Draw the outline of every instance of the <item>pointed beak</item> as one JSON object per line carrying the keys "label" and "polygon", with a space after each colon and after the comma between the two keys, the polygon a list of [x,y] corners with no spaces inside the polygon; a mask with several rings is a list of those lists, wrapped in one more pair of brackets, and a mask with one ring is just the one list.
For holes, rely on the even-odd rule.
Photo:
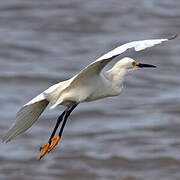
{"label": "pointed beak", "polygon": [[140,63],[135,66],[138,66],[140,68],[156,68],[156,66],[155,65],[145,64]]}

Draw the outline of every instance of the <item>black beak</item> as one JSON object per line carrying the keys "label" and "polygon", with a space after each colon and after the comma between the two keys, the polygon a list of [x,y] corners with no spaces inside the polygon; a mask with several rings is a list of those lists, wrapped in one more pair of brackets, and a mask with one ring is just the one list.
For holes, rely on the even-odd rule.
{"label": "black beak", "polygon": [[141,68],[156,68],[156,66],[155,65],[145,64],[139,63],[137,66]]}

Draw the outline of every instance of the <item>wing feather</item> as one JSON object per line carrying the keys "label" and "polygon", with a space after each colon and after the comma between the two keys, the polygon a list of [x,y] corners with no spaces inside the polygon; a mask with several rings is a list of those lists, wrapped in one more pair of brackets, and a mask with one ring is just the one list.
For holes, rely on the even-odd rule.
{"label": "wing feather", "polygon": [[169,40],[175,39],[177,36],[178,35],[173,35],[173,36],[167,39],[155,39],[147,40],[135,41],[128,43],[127,43],[116,48],[104,55],[99,58],[82,70],[73,80],[68,88],[69,88],[74,85],[77,85],[83,81],[83,79],[85,80],[89,77],[94,75],[98,75],[106,65],[116,57],[123,53],[129,49],[134,48],[135,51],[140,51],[145,49],[156,45]]}
{"label": "wing feather", "polygon": [[32,126],[37,120],[41,114],[47,106],[49,102],[44,98],[43,94],[40,94],[40,95],[36,97],[28,103],[23,106],[17,113],[16,116],[16,120],[14,124],[12,126],[4,136],[2,139],[3,142],[7,142],[14,138],[18,135],[24,132]]}

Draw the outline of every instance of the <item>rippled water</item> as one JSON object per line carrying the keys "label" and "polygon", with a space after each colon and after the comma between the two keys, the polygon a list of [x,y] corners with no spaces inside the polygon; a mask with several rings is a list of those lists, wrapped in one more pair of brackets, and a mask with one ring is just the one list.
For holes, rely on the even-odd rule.
{"label": "rippled water", "polygon": [[[70,180],[108,180],[112,179],[119,180],[176,180],[180,178],[180,92],[180,46],[179,39],[141,52],[133,52],[125,53],[124,57],[128,55],[142,62],[155,64],[159,67],[155,70],[147,70],[137,71],[127,79],[126,88],[121,96],[102,100],[96,102],[80,105],[70,118],[66,127],[62,141],[55,150],[40,161],[37,160],[39,153],[39,146],[46,142],[54,126],[56,118],[61,113],[62,107],[51,111],[47,109],[38,122],[26,133],[7,144],[0,144],[0,179],[53,180],[61,179]],[[0,135],[3,135],[15,119],[15,115],[18,109],[36,95],[51,85],[58,82],[69,78],[95,59],[120,44],[134,40],[168,37],[175,33],[180,34],[180,0],[150,0],[146,1],[130,0],[123,1],[111,0],[99,1],[95,0],[87,1],[79,0],[75,1],[71,0],[62,1],[54,0],[12,0],[1,1],[0,8],[0,108]]]}

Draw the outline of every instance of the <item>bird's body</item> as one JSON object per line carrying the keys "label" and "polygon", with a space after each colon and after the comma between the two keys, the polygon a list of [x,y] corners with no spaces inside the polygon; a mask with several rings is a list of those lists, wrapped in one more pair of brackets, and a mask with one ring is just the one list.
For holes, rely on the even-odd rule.
{"label": "bird's body", "polygon": [[28,129],[36,121],[47,106],[50,102],[51,105],[50,110],[57,106],[61,105],[66,107],[66,109],[61,115],[58,119],[56,126],[50,138],[48,143],[41,147],[46,149],[44,151],[44,154],[41,154],[41,158],[48,151],[50,151],[57,143],[53,144],[53,147],[50,147],[52,141],[57,128],[63,119],[63,123],[60,132],[60,137],[61,135],[67,119],[70,114],[75,107],[80,103],[94,101],[106,97],[112,96],[116,96],[120,94],[123,88],[123,83],[127,74],[130,72],[141,67],[154,67],[156,66],[145,64],[141,64],[132,59],[127,57],[122,59],[115,64],[109,71],[102,72],[103,68],[116,57],[127,50],[133,48],[137,51],[139,51],[171,39],[173,39],[177,36],[174,36],[169,39],[160,39],[150,40],[136,41],[125,44],[120,46],[99,58],[81,71],[76,75],[68,80],[59,83],[52,86],[46,90],[26,104],[19,110],[16,117],[16,121],[3,138],[3,142],[7,142]]}
{"label": "bird's body", "polygon": [[[113,80],[112,82],[111,75],[107,72],[93,76],[95,77],[90,77],[86,79],[86,81],[81,82],[77,84],[79,85],[70,86],[66,86],[71,82],[73,78],[66,81],[64,81],[54,86],[57,86],[53,91],[51,87],[45,91],[44,92],[43,94],[46,99],[52,104],[52,108],[56,107],[53,105],[59,105],[68,106],[75,102],[88,102],[103,98],[109,96],[114,96],[119,95],[120,92],[122,88],[122,83],[116,85]],[[69,88],[64,91],[65,87]]]}

